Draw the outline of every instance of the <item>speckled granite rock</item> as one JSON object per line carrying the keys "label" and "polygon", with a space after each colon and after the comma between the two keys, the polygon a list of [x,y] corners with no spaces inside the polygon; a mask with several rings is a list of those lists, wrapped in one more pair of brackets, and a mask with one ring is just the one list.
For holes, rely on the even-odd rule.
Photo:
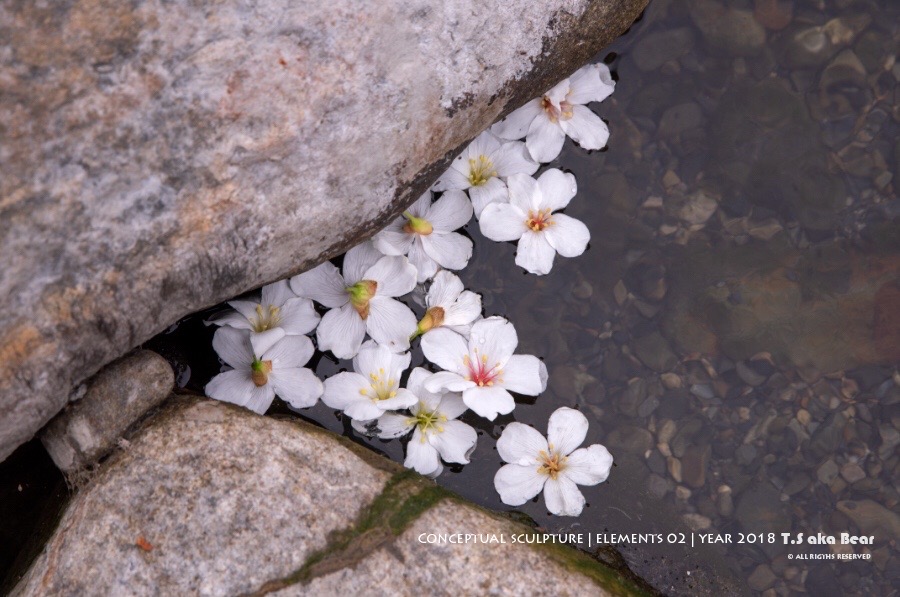
{"label": "speckled granite rock", "polygon": [[236,2],[74,0],[48,3],[3,3],[0,7],[0,222],[0,252],[5,258],[0,277],[0,458],[4,458],[66,404],[71,388],[109,362],[187,314],[279,278],[297,273],[372,234],[429,186],[459,148],[500,116],[569,74],[633,23],[647,0],[483,0],[355,2],[351,0]]}

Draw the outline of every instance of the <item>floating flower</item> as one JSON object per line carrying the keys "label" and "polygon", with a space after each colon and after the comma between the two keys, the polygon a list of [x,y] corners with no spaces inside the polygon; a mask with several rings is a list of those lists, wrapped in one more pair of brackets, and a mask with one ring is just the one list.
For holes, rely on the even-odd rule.
{"label": "floating flower", "polygon": [[509,178],[510,202],[490,205],[485,210],[480,221],[481,232],[488,238],[497,241],[519,241],[515,263],[532,273],[540,275],[546,274],[551,270],[556,252],[565,257],[574,257],[583,254],[590,239],[590,232],[583,223],[564,214],[553,213],[567,205],[577,190],[574,176],[556,169],[550,169],[543,173],[537,181],[527,175],[517,175]]}
{"label": "floating flower", "polygon": [[446,327],[468,338],[471,325],[481,314],[481,296],[465,289],[458,276],[446,271],[441,271],[435,277],[425,297],[426,313],[418,324],[416,335],[424,334],[439,327]]}
{"label": "floating flower", "polygon": [[498,453],[507,464],[500,468],[493,482],[504,504],[515,506],[521,505],[543,491],[547,509],[555,515],[568,516],[579,516],[586,501],[576,485],[593,486],[606,480],[612,466],[613,458],[605,447],[599,444],[584,448],[576,449],[585,439],[589,423],[582,413],[570,408],[563,407],[556,410],[549,419],[547,441],[539,432],[524,424],[514,422],[507,425],[497,443]]}
{"label": "floating flower", "polygon": [[378,436],[384,439],[391,439],[403,436],[413,430],[413,435],[408,444],[404,465],[426,476],[436,477],[444,470],[440,460],[453,463],[467,464],[477,441],[477,433],[471,426],[456,420],[467,409],[459,393],[446,391],[430,392],[425,387],[425,380],[433,374],[422,368],[414,368],[407,383],[407,389],[419,399],[410,408],[410,414],[385,413],[376,422]]}
{"label": "floating flower", "polygon": [[264,414],[277,395],[295,408],[306,408],[314,405],[323,391],[323,384],[310,369],[303,367],[310,359],[314,351],[312,341],[304,335],[284,336],[259,356],[255,354],[250,341],[250,332],[226,326],[217,330],[213,339],[213,347],[221,359],[232,368],[214,377],[205,387],[206,395],[212,398],[245,407],[259,414]]}
{"label": "floating flower", "polygon": [[531,158],[524,143],[504,142],[489,131],[485,131],[473,140],[471,144],[452,162],[450,167],[434,186],[436,191],[468,190],[476,217],[480,218],[482,210],[491,202],[507,202],[507,189],[503,179],[513,174],[533,174],[539,166]]}
{"label": "floating flower", "polygon": [[251,343],[256,354],[263,353],[276,342],[286,335],[305,335],[317,327],[320,318],[309,299],[297,297],[291,290],[286,279],[262,287],[259,299],[234,300],[227,303],[235,309],[216,314],[205,323],[212,324],[250,331]]}
{"label": "floating flower", "polygon": [[584,104],[593,101],[602,101],[613,92],[615,85],[608,67],[603,63],[587,65],[568,78],[562,81],[542,97],[529,102],[492,127],[492,132],[502,139],[520,139],[525,137],[527,147],[532,157],[539,162],[546,163],[555,159],[561,151],[566,134],[586,150],[600,149],[606,145],[609,135],[607,125]]}
{"label": "floating flower", "polygon": [[420,283],[434,276],[439,266],[451,270],[458,270],[465,267],[472,255],[473,245],[470,239],[454,231],[470,221],[473,211],[471,203],[462,191],[447,191],[432,205],[430,191],[424,194],[399,218],[390,224],[373,239],[374,245],[381,253],[391,256],[406,255],[417,270]]}
{"label": "floating flower", "polygon": [[291,279],[291,287],[298,295],[310,298],[329,308],[316,330],[319,350],[330,350],[338,358],[352,358],[359,350],[366,332],[378,343],[398,352],[409,348],[409,339],[416,329],[416,316],[407,306],[393,298],[409,293],[416,286],[416,268],[403,256],[383,256],[369,242],[356,246],[345,254],[343,266],[343,276],[333,264],[326,262]]}
{"label": "floating flower", "polygon": [[445,370],[430,377],[425,383],[426,389],[433,392],[442,389],[461,392],[465,405],[481,416],[493,420],[497,415],[511,412],[516,405],[510,391],[533,396],[545,391],[548,377],[546,367],[537,357],[530,355],[513,355],[518,343],[517,335],[513,325],[503,318],[495,316],[477,321],[472,326],[468,342],[460,335],[446,328],[439,328],[423,336],[421,346],[426,358]]}
{"label": "floating flower", "polygon": [[387,411],[408,408],[417,402],[416,396],[408,390],[399,387],[401,374],[409,365],[411,356],[407,353],[399,355],[391,352],[388,348],[369,341],[362,346],[353,361],[354,372],[341,372],[327,379],[324,384],[323,402],[328,406],[342,411],[354,420],[365,421],[377,419]]}

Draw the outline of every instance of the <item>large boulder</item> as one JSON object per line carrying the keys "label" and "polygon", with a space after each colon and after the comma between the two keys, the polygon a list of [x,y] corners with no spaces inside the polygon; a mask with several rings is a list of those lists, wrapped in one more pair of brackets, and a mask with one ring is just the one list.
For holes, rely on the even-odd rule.
{"label": "large boulder", "polygon": [[70,0],[50,3],[8,2],[0,5],[0,252],[4,257],[0,283],[0,460],[27,439],[66,404],[72,387],[107,363],[187,314],[314,265],[372,234],[429,186],[460,147],[502,115],[570,73],[631,25],[647,0],[448,0],[390,0],[362,3],[351,0],[237,2]]}

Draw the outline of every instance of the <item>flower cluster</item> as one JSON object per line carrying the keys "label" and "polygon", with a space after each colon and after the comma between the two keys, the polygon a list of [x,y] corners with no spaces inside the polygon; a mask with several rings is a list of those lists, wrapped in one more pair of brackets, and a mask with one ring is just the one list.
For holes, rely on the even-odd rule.
{"label": "flower cluster", "polygon": [[[550,273],[556,254],[574,258],[585,251],[591,235],[583,223],[560,212],[578,192],[574,175],[550,168],[533,178],[539,167],[557,158],[567,135],[586,149],[602,149],[608,139],[607,125],[584,104],[605,99],[615,88],[607,66],[588,65],[475,138],[433,187],[375,237],[345,253],[340,267],[328,261],[300,275],[262,287],[260,294],[229,302],[231,308],[207,321],[218,326],[212,345],[227,368],[206,385],[206,395],[265,413],[277,395],[294,408],[308,408],[318,401],[343,412],[357,432],[390,440],[412,434],[406,446],[406,466],[432,478],[443,471],[443,462],[466,464],[478,441],[474,428],[457,419],[467,411],[490,420],[515,410],[514,393],[537,397],[547,388],[546,365],[534,355],[516,354],[518,336],[512,323],[499,316],[482,317],[481,296],[468,290],[453,272],[465,268],[474,252],[471,238],[459,232],[475,215],[483,236],[496,241],[518,241],[516,264],[537,276]],[[551,415],[548,442],[534,429],[519,423],[508,424],[496,447],[506,463],[496,474],[495,486],[505,504],[520,505],[544,491],[547,508],[555,514],[578,516],[585,501],[575,484],[592,485],[604,481],[613,459],[601,445],[575,450],[586,436],[587,420],[579,412],[563,407]],[[319,350],[352,361],[352,371],[339,372],[322,382],[305,366],[313,355],[312,331]],[[406,375],[411,359],[409,349],[416,340],[433,369],[417,367]],[[403,299],[417,288],[424,292],[424,312],[419,318]]]}

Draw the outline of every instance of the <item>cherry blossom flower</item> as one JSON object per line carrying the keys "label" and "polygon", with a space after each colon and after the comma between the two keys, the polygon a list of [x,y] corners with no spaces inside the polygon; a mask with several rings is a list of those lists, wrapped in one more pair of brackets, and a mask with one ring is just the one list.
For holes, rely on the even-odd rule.
{"label": "cherry blossom flower", "polygon": [[377,419],[387,411],[410,407],[417,402],[416,396],[408,390],[399,387],[401,375],[408,366],[411,358],[409,354],[394,354],[386,347],[369,340],[360,349],[353,361],[353,372],[341,372],[325,380],[322,400],[327,406],[342,411],[354,420],[365,421]]}
{"label": "cherry blossom flower", "polygon": [[515,506],[522,505],[543,490],[547,509],[553,514],[563,516],[579,516],[586,501],[576,485],[596,485],[606,480],[612,466],[613,458],[604,446],[597,444],[584,448],[576,449],[585,439],[589,423],[582,413],[567,407],[556,409],[549,419],[547,439],[531,427],[515,422],[508,424],[497,442],[498,453],[506,463],[495,475],[494,484],[504,504]]}
{"label": "cherry blossom flower", "polygon": [[513,355],[519,341],[515,329],[505,318],[495,316],[477,321],[472,326],[468,342],[460,335],[446,328],[436,329],[423,336],[421,346],[426,358],[445,370],[430,377],[425,383],[426,389],[434,392],[443,389],[460,392],[467,407],[479,415],[493,421],[498,414],[506,414],[514,409],[515,403],[510,391],[535,396],[545,391],[548,378],[546,366],[537,357],[530,355]]}
{"label": "cherry blossom flower", "polygon": [[413,435],[407,446],[405,466],[432,478],[437,476],[444,470],[440,460],[453,463],[467,464],[477,441],[477,433],[471,426],[456,420],[467,409],[459,393],[446,391],[430,392],[425,387],[425,380],[433,374],[421,367],[413,369],[406,388],[419,399],[409,409],[411,414],[384,413],[375,424],[379,438],[390,439],[401,437],[413,430]]}
{"label": "cherry blossom flower", "polygon": [[225,326],[217,330],[213,339],[213,347],[221,359],[232,368],[214,377],[205,387],[206,395],[212,398],[245,407],[259,414],[264,414],[277,395],[295,408],[306,408],[314,405],[323,391],[323,384],[310,369],[303,367],[310,359],[315,349],[311,341],[306,335],[292,335],[281,338],[260,355],[256,356],[251,344],[249,331]]}
{"label": "cherry blossom flower", "polygon": [[537,181],[527,175],[516,175],[509,178],[510,203],[492,204],[486,208],[480,221],[481,232],[488,238],[497,241],[519,241],[515,263],[531,273],[541,275],[546,274],[551,270],[556,252],[565,257],[576,257],[584,252],[590,239],[590,232],[582,222],[564,214],[554,212],[567,206],[577,190],[574,176],[556,169],[550,169],[543,173]]}
{"label": "cherry blossom flower", "polygon": [[482,308],[480,294],[465,290],[458,276],[446,271],[441,271],[435,277],[427,292],[425,299],[426,313],[418,324],[416,335],[425,334],[434,329],[441,327],[445,327],[467,337],[474,321],[480,317]]}
{"label": "cherry blossom flower", "polygon": [[476,217],[480,218],[482,210],[491,202],[507,202],[507,189],[503,179],[513,174],[533,174],[539,166],[531,158],[524,144],[520,142],[504,142],[489,131],[485,131],[473,140],[471,144],[452,162],[450,167],[433,187],[435,191],[467,190],[473,205]]}
{"label": "cherry blossom flower", "polygon": [[291,290],[287,280],[282,280],[263,287],[259,296],[243,300],[235,300],[227,302],[233,309],[215,315],[204,323],[212,324],[250,331],[251,343],[256,354],[261,354],[286,335],[304,335],[315,329],[321,317],[316,312],[310,299],[297,297]]}
{"label": "cherry blossom flower", "polygon": [[432,204],[430,191],[422,195],[403,215],[377,234],[373,240],[375,247],[382,253],[390,256],[407,255],[410,262],[417,268],[419,282],[423,282],[436,274],[439,267],[457,271],[465,267],[472,255],[473,246],[471,239],[453,231],[463,226],[470,220],[473,212],[471,203],[462,191],[448,191]]}
{"label": "cherry blossom flower", "polygon": [[343,265],[343,276],[330,261],[290,279],[291,288],[300,296],[310,298],[329,308],[317,329],[318,349],[329,350],[338,358],[351,358],[357,354],[367,332],[377,343],[387,346],[396,353],[409,348],[409,339],[416,329],[416,316],[407,306],[393,298],[409,293],[416,286],[416,268],[403,256],[384,256],[368,241],[346,252]]}
{"label": "cherry blossom flower", "polygon": [[588,65],[580,69],[570,77],[560,82],[542,97],[529,102],[492,127],[492,132],[502,139],[520,139],[525,137],[527,147],[532,157],[538,162],[545,163],[552,161],[560,154],[566,134],[586,150],[600,149],[606,145],[609,135],[607,125],[584,104],[602,101],[613,92],[615,85],[607,66],[601,63]]}

